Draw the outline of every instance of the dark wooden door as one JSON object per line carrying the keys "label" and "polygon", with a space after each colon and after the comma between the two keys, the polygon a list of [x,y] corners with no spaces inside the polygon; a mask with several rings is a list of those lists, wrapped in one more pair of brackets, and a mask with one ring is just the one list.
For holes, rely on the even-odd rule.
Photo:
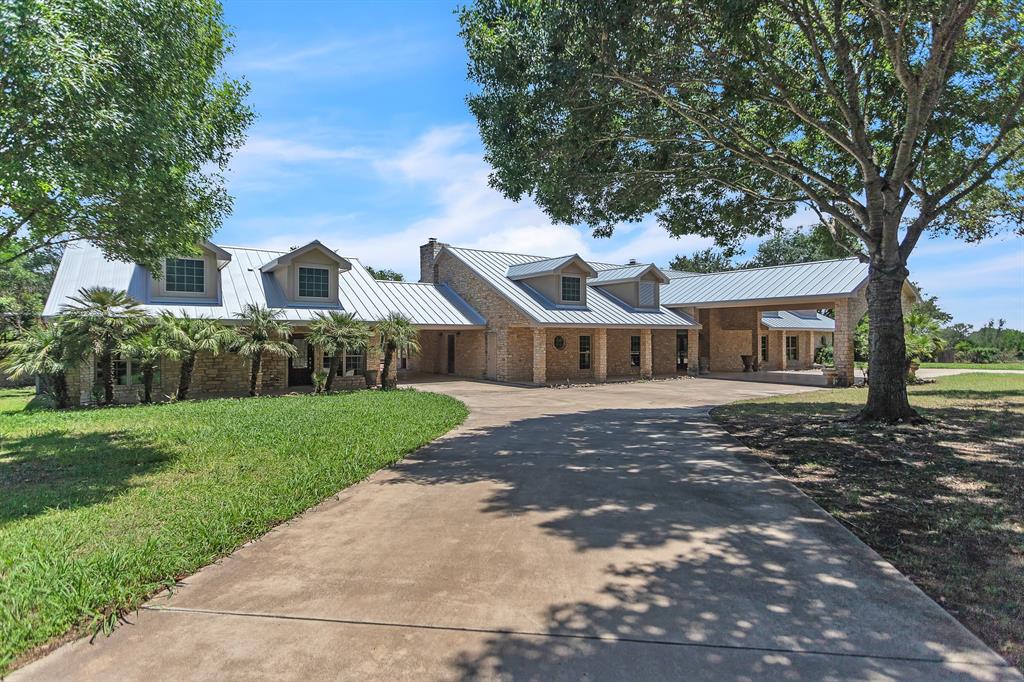
{"label": "dark wooden door", "polygon": [[298,353],[295,357],[289,358],[288,365],[288,386],[307,386],[312,384],[312,376],[314,356],[313,355],[313,345],[308,343],[302,338],[292,340],[297,347]]}
{"label": "dark wooden door", "polygon": [[447,337],[447,374],[455,374],[455,335],[449,334]]}

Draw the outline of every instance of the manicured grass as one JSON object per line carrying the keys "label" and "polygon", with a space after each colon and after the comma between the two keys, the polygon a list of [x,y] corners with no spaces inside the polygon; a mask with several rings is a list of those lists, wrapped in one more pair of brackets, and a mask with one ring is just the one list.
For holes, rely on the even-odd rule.
{"label": "manicured grass", "polygon": [[818,391],[737,403],[713,410],[713,417],[894,565],[995,650],[1024,671],[1024,375],[973,373],[945,377],[910,388],[911,403],[931,421],[921,426],[861,425],[848,420],[864,402],[867,390],[858,388]]}
{"label": "manicured grass", "polygon": [[992,370],[1024,370],[1024,362],[990,363],[983,364],[979,363],[958,363],[926,362],[919,365],[923,368],[950,369],[971,369],[991,371]]}
{"label": "manicured grass", "polygon": [[148,595],[190,573],[440,435],[464,421],[466,407],[450,397],[407,390],[387,392],[370,391],[324,396],[294,396],[217,400],[61,412],[26,408],[32,392],[24,389],[0,389],[0,677],[22,654],[73,631],[112,626],[118,614],[139,604]]}

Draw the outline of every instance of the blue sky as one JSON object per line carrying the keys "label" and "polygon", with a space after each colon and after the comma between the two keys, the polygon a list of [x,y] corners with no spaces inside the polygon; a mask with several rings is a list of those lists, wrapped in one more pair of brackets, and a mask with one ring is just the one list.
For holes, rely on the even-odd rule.
{"label": "blue sky", "polygon": [[[464,246],[549,255],[577,252],[585,257],[615,262],[636,258],[664,265],[677,253],[688,253],[711,243],[695,237],[672,238],[652,220],[620,227],[611,239],[593,239],[587,230],[553,225],[532,202],[513,203],[489,188],[481,143],[464,99],[471,87],[466,78],[465,55],[451,3],[405,3],[253,2],[227,0],[224,14],[235,33],[235,50],[225,65],[229,74],[245,76],[252,85],[251,103],[259,115],[246,144],[233,161],[228,184],[235,199],[235,211],[213,239],[222,244],[288,248],[318,238],[345,255],[359,257],[365,264],[396,269],[414,279],[418,276],[418,246],[431,236]],[[922,240],[910,262],[913,279],[961,321],[979,325],[991,318],[1006,318],[1010,326],[1024,329],[1024,239],[1007,236],[970,246],[947,238]],[[801,216],[795,224],[810,224],[811,216]]]}

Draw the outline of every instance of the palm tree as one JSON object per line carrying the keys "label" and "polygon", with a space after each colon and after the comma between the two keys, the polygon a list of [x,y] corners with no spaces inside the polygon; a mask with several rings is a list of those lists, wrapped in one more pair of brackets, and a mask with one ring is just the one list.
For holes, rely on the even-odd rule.
{"label": "palm tree", "polygon": [[397,387],[397,376],[392,376],[391,368],[393,364],[396,351],[411,354],[419,352],[420,348],[417,331],[410,319],[398,313],[391,313],[377,325],[376,330],[380,338],[381,348],[384,353],[383,375],[381,382],[382,389],[389,390]]}
{"label": "palm tree", "polygon": [[324,353],[329,354],[330,360],[329,369],[323,388],[324,392],[329,392],[337,373],[341,354],[365,351],[372,337],[372,330],[364,323],[356,319],[354,314],[333,311],[326,314],[318,313],[315,320],[309,326],[310,332],[308,338],[311,343],[322,348]]}
{"label": "palm tree", "polygon": [[70,332],[87,341],[92,348],[103,383],[103,404],[112,404],[114,399],[113,388],[115,381],[115,353],[120,346],[144,327],[148,318],[147,313],[140,307],[140,303],[123,291],[107,287],[81,288],[76,296],[70,298],[75,304],[62,306],[62,314]]}
{"label": "palm tree", "polygon": [[142,403],[152,403],[152,389],[155,376],[162,358],[170,354],[168,347],[164,344],[164,340],[157,327],[151,327],[133,337],[123,344],[121,348],[122,354],[131,358],[133,369],[141,372],[143,383]]}
{"label": "palm tree", "polygon": [[246,304],[241,312],[235,315],[243,321],[236,331],[236,341],[233,348],[236,352],[250,359],[250,397],[259,395],[258,384],[259,375],[262,365],[262,357],[264,353],[288,357],[295,356],[296,348],[287,340],[291,333],[289,325],[279,319],[282,314],[281,310],[275,310],[252,304]]}
{"label": "palm tree", "polygon": [[177,401],[187,399],[193,373],[199,353],[204,351],[215,355],[231,344],[234,338],[232,331],[216,320],[201,317],[193,318],[185,314],[177,317],[169,313],[165,313],[161,316],[157,331],[160,343],[164,348],[166,355],[181,361],[176,397]]}
{"label": "palm tree", "polygon": [[69,401],[69,394],[66,374],[80,362],[85,346],[80,337],[70,333],[60,321],[48,324],[37,324],[24,330],[20,336],[3,344],[3,358],[0,365],[13,380],[29,376],[38,376],[43,379],[58,408],[67,408]]}

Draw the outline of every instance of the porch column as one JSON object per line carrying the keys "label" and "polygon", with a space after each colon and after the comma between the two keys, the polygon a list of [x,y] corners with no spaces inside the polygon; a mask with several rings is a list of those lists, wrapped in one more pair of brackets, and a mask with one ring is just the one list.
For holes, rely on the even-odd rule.
{"label": "porch column", "polygon": [[494,379],[501,382],[510,381],[508,360],[509,358],[509,331],[507,327],[497,327],[494,332],[494,348],[492,352],[496,353],[495,360],[495,374]]}
{"label": "porch column", "polygon": [[644,328],[640,330],[641,342],[641,364],[640,373],[642,378],[651,378],[653,374],[652,341],[652,330],[649,328]]}
{"label": "porch column", "polygon": [[760,311],[756,306],[752,310],[751,322],[752,320],[752,369],[757,372],[760,368]]}
{"label": "porch column", "polygon": [[595,328],[593,332],[592,341],[592,363],[594,375],[594,381],[599,383],[607,381],[607,329],[603,328]]}
{"label": "porch column", "polygon": [[533,332],[533,383],[538,384],[546,384],[546,329],[542,327],[534,327]]}
{"label": "porch column", "polygon": [[834,340],[834,360],[837,373],[836,386],[853,386],[855,381],[854,346],[856,328],[866,309],[866,302],[858,298],[838,299],[834,305],[835,325]]}
{"label": "porch column", "polygon": [[696,377],[699,373],[699,330],[695,329],[686,330],[688,335],[687,362],[688,374]]}
{"label": "porch column", "polygon": [[782,330],[781,334],[780,357],[780,370],[787,370],[788,366],[787,339],[789,333],[785,330]]}

